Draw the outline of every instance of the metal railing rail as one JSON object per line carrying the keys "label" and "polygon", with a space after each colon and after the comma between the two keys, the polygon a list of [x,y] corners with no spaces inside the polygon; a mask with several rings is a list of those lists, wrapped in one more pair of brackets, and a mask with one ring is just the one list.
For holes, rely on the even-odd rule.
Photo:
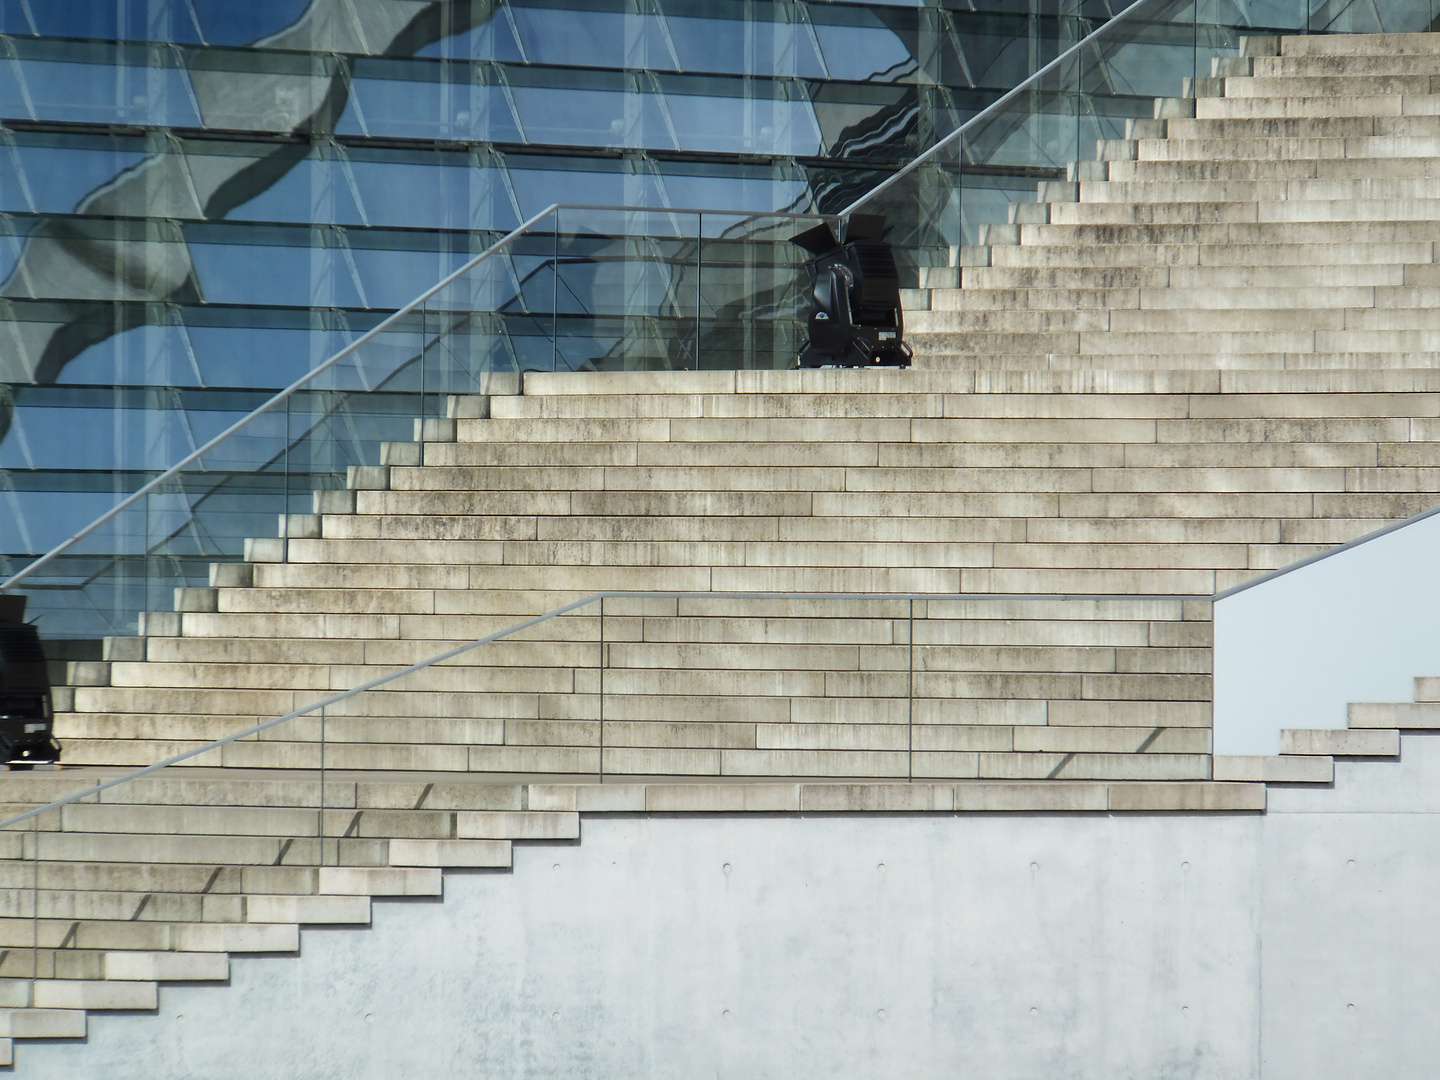
{"label": "metal railing rail", "polygon": [[747,221],[776,218],[799,219],[835,218],[836,215],[815,213],[634,206],[599,204],[551,204],[504,236],[298,379],[177,462],[66,539],[0,583],[0,592],[13,588],[154,491],[280,404],[421,306],[429,299],[491,257],[551,215],[570,210],[731,217]]}
{"label": "metal railing rail", "polygon": [[1440,505],[1385,526],[1344,543],[1286,565],[1216,593],[1213,600],[1222,600],[1257,587],[1306,567],[1329,559],[1440,514]]}
{"label": "metal railing rail", "polygon": [[[46,804],[0,821],[0,830],[89,797],[290,721],[316,712],[494,642],[606,599],[790,600],[987,602],[1014,601],[1115,601],[1132,602],[1213,600],[1212,594],[1062,593],[1040,594],[1018,593],[920,593],[756,592],[607,590],[589,595],[490,634],[281,715],[133,771],[100,782]],[[596,643],[604,645],[603,636]]]}

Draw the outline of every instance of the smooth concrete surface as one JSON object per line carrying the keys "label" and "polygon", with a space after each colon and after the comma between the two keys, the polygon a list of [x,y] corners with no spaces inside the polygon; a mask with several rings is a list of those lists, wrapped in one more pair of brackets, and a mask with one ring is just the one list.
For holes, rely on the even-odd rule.
{"label": "smooth concrete surface", "polygon": [[1434,553],[1440,545],[1440,518],[1437,514],[1215,602],[1214,609],[1214,754],[1277,754],[1282,728],[1345,728],[1349,702],[1410,702],[1415,677],[1440,673],[1440,573],[1436,573]]}
{"label": "smooth concrete surface", "polygon": [[1440,937],[1431,914],[1440,877],[1440,738],[1407,735],[1400,762],[1338,762],[1335,788],[1272,788],[1267,815],[672,816],[586,817],[582,841],[517,845],[514,873],[447,874],[445,900],[376,903],[372,930],[306,930],[300,958],[237,958],[229,986],[163,986],[159,1014],[91,1015],[89,1041],[18,1045],[16,1075],[39,1078],[388,1078],[413,1075],[489,1078],[781,1077],[1188,1078],[1424,1078],[1440,1051],[1432,1004],[1440,990]]}

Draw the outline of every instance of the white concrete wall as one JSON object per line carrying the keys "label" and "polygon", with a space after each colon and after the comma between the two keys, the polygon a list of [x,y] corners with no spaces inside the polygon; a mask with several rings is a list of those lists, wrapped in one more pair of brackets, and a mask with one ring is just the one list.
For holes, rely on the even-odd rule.
{"label": "white concrete wall", "polygon": [[1345,728],[1348,703],[1412,701],[1414,677],[1440,674],[1440,517],[1426,518],[1215,602],[1214,609],[1214,753],[1219,754],[1276,754],[1282,728]]}
{"label": "white concrete wall", "polygon": [[1038,815],[586,818],[582,843],[518,846],[514,874],[447,875],[445,902],[377,903],[373,930],[306,930],[301,958],[237,959],[231,985],[164,987],[159,1015],[95,1015],[88,1043],[17,1044],[17,1076],[57,1080],[511,1078],[554,1080],[862,1077],[1107,1080],[1308,1080],[1429,1077],[1440,1054],[1440,928],[1432,914],[1440,886],[1440,738],[1407,737],[1402,762],[1339,763],[1335,790],[1272,789],[1268,815]]}

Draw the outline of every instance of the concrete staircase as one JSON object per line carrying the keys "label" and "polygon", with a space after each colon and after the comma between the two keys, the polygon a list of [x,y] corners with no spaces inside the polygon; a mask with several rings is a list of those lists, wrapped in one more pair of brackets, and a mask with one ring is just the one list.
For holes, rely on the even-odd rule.
{"label": "concrete staircase", "polygon": [[[387,447],[388,466],[353,471],[350,491],[317,493],[317,513],[281,523],[291,538],[252,541],[249,563],[214,567],[214,588],[184,591],[177,612],[147,616],[144,638],[109,642],[109,660],[88,665],[57,728],[71,763],[137,766],[179,752],[603,589],[696,591],[698,597],[606,600],[603,673],[598,603],[326,712],[326,763],[333,768],[627,775],[1200,779],[1209,776],[1209,596],[1433,504],[1440,443],[1432,440],[1440,394],[952,393],[956,372],[908,372],[787,372],[526,376],[523,393],[454,400],[452,421],[429,424],[422,442]],[[197,765],[312,769],[320,764],[320,722],[309,718],[195,760]],[[918,599],[744,599],[749,592],[917,593]]]}
{"label": "concrete staircase", "polygon": [[[697,593],[704,596],[610,599],[507,639],[375,693],[194,760],[197,767],[304,768],[331,768],[564,775],[1177,780],[1209,777],[1209,595],[1433,506],[1440,483],[1440,327],[1433,330],[1440,147],[1440,35],[1255,39],[1145,121],[1028,204],[910,297],[916,370],[536,374],[451,403],[448,418],[417,423],[414,443],[386,445],[381,466],[351,469],[348,490],[316,492],[314,513],[283,519],[279,537],[249,540],[244,563],[214,566],[211,588],[181,590],[174,611],[146,616],[142,638],[109,641],[105,660],[76,663],[57,729],[73,764],[144,765],[604,589]],[[749,592],[902,594],[902,598],[744,598]]]}
{"label": "concrete staircase", "polygon": [[1215,59],[1213,78],[1190,81],[1183,99],[1156,101],[1154,119],[1127,122],[1126,139],[1099,143],[1097,161],[1074,164],[1067,183],[1042,183],[1036,202],[1011,206],[1010,223],[983,227],[982,246],[961,250],[959,267],[926,271],[930,293],[917,295],[907,324],[927,366],[976,371],[1025,369],[1068,374],[1072,385],[1081,372],[1220,371],[1222,386],[1235,391],[1385,391],[1417,388],[1412,369],[1431,369],[1440,338],[1435,303],[1440,277],[1433,250],[1440,228],[1440,55],[1434,35],[1354,35],[1245,41],[1242,57]]}
{"label": "concrete staircase", "polygon": [[915,370],[535,375],[462,399],[313,506],[248,543],[245,562],[213,566],[210,588],[181,590],[172,611],[147,614],[141,637],[108,640],[103,658],[72,661],[56,727],[73,772],[6,776],[2,800],[10,813],[86,787],[93,778],[189,749],[604,589],[686,594],[613,598],[542,623],[435,668],[0,834],[0,1038],[81,1037],[88,1009],[152,1009],[160,981],[225,979],[230,953],[295,953],[302,924],[365,925],[373,899],[440,896],[442,867],[506,868],[512,843],[575,843],[583,812],[1262,812],[1267,783],[1330,783],[1336,757],[1397,756],[1401,730],[1440,730],[1440,683],[1419,679],[1416,704],[1352,706],[1350,731],[1288,731],[1278,758],[1210,756],[1210,596],[1433,505],[1440,487],[1440,330],[1433,318],[1440,195],[1440,36],[1258,40],[1174,101],[1012,215],[909,296]]}

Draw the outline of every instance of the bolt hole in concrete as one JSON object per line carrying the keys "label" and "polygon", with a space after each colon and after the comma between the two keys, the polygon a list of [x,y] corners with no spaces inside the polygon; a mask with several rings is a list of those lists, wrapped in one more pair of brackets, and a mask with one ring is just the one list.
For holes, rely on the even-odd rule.
{"label": "bolt hole in concrete", "polygon": [[364,1020],[368,1023],[373,1023],[374,1019],[373,1014],[366,1013]]}
{"label": "bolt hole in concrete", "polygon": [[722,866],[722,872],[727,875],[731,874],[732,868],[731,864],[727,862]]}
{"label": "bolt hole in concrete", "polygon": [[877,866],[878,872],[882,874],[886,872],[886,865],[882,863]]}
{"label": "bolt hole in concrete", "polygon": [[[177,1023],[184,1023],[185,1019],[184,1015],[177,1015],[175,1019]],[[1351,1006],[1351,1007],[1353,1011],[1353,1006]]]}
{"label": "bolt hole in concrete", "polygon": [[1038,1016],[1038,1008],[1032,1006],[1030,1010],[1030,1015],[1034,1016]]}
{"label": "bolt hole in concrete", "polygon": [[729,1019],[731,1015],[730,1010],[724,1010],[722,1013],[722,1019]]}
{"label": "bolt hole in concrete", "polygon": [[1039,867],[1038,862],[1032,862],[1030,865],[1030,870],[1033,872],[1038,871]]}
{"label": "bolt hole in concrete", "polygon": [[560,1013],[557,1011],[553,1012],[551,1017],[552,1021],[558,1021],[560,1017]]}
{"label": "bolt hole in concrete", "polygon": [[1347,861],[1347,867],[1352,869],[1356,866],[1356,862],[1353,858]]}
{"label": "bolt hole in concrete", "polygon": [[1182,1009],[1182,1015],[1187,1016],[1190,1014],[1190,1010],[1188,1006],[1184,1006]]}
{"label": "bolt hole in concrete", "polygon": [[1191,867],[1190,863],[1187,861],[1182,863],[1182,868],[1181,866],[1183,872],[1188,872]]}
{"label": "bolt hole in concrete", "polygon": [[886,1019],[886,1013],[884,1009],[882,1009],[877,1011],[877,1019],[882,1020]]}
{"label": "bolt hole in concrete", "polygon": [[1353,1013],[1356,1008],[1354,1004],[1347,1004],[1347,1011]]}
{"label": "bolt hole in concrete", "polygon": [[559,863],[555,863],[552,867],[552,871],[557,871],[561,868]]}

